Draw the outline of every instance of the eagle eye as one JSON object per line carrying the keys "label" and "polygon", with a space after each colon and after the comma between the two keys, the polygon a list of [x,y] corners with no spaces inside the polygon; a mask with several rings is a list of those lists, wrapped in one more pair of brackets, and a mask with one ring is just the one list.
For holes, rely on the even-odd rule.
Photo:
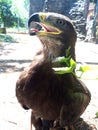
{"label": "eagle eye", "polygon": [[58,19],[57,22],[58,25],[64,25],[65,23],[65,21],[60,19]]}

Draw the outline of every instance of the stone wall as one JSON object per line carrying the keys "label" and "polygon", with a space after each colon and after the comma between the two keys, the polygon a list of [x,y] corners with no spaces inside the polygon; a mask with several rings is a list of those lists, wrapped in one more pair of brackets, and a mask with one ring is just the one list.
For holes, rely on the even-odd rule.
{"label": "stone wall", "polygon": [[30,9],[29,14],[30,15],[35,12],[39,12],[43,10],[44,2],[44,0],[29,0],[30,2],[30,8],[29,11]]}
{"label": "stone wall", "polygon": [[30,0],[30,15],[35,12],[44,11],[42,10],[46,8],[44,8],[45,2],[46,1],[48,1],[45,3],[47,3],[46,7],[47,5],[47,10],[45,11],[51,12],[55,12],[63,14],[68,16],[69,15],[69,11],[71,7],[72,9],[73,3],[75,3],[77,0]]}
{"label": "stone wall", "polygon": [[[35,12],[45,11],[50,12],[55,12],[60,13],[69,17],[72,19],[74,23],[78,34],[79,34],[78,36],[82,35],[82,36],[84,35],[85,37],[86,32],[85,28],[86,22],[87,12],[88,8],[88,4],[86,4],[90,1],[89,0],[30,0],[30,15]],[[45,6],[45,1],[46,1],[46,5]]]}

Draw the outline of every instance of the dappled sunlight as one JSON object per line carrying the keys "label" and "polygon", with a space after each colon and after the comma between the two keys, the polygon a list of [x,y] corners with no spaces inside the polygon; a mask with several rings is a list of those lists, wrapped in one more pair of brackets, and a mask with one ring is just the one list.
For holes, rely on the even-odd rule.
{"label": "dappled sunlight", "polygon": [[[41,47],[40,45],[40,41],[37,41],[38,40],[37,37],[27,36],[29,35],[23,34],[21,35],[17,34],[13,34],[13,36],[18,38],[19,42],[20,43],[14,43],[8,44],[5,46],[0,46],[0,84],[2,92],[1,90],[0,93],[0,107],[1,105],[0,119],[2,126],[0,126],[1,127],[5,129],[3,130],[11,129],[18,130],[22,129],[27,130],[30,128],[30,111],[26,111],[22,109],[20,105],[19,105],[15,95],[15,87],[16,81],[18,78],[21,72],[22,71],[26,68],[24,67],[28,67],[32,60],[34,56],[39,47]],[[97,89],[98,85],[98,80],[92,80],[91,77],[94,77],[96,74],[98,77],[98,71],[94,70],[92,71],[88,71],[85,73],[83,73],[82,78],[83,81],[89,89],[92,95],[92,99],[89,105],[86,110],[82,116],[86,121],[92,124],[96,124],[97,129],[98,127],[98,118],[94,118],[96,117],[95,114],[98,110],[98,105],[97,101],[98,97],[98,93]],[[84,50],[88,49],[89,54],[91,54],[92,47],[89,47],[92,46],[96,49],[95,50],[93,50],[97,52],[97,47],[96,45],[86,44],[82,42],[84,41],[78,41],[77,43],[76,49],[77,61],[83,64],[85,60],[83,59],[82,58],[83,62],[80,62],[81,61],[81,56],[84,57],[86,57],[86,59],[90,58],[92,59],[91,61],[92,63],[95,58],[97,61],[97,57],[92,58],[88,55],[86,53]],[[94,51],[94,53],[92,51],[92,57],[96,55]],[[36,45],[36,41],[38,42],[38,45]],[[36,50],[36,51],[32,51],[34,50],[32,49]],[[19,38],[20,36],[20,40]]]}
{"label": "dappled sunlight", "polygon": [[[40,42],[37,37],[26,35],[28,34],[13,34],[10,36],[12,36],[17,39],[18,39],[18,43],[11,43],[4,45],[6,44],[2,44],[0,47],[0,72],[2,73],[6,72],[10,72],[10,73],[12,72],[23,71],[24,68],[28,66],[31,62],[36,52],[41,45],[40,46]],[[37,42],[39,44],[36,44],[36,40]]]}
{"label": "dappled sunlight", "polygon": [[9,73],[10,71],[10,73],[19,71],[23,71],[25,67],[29,66],[29,65],[31,61],[32,60],[1,60],[0,63],[0,72],[2,73],[6,73],[4,72]]}

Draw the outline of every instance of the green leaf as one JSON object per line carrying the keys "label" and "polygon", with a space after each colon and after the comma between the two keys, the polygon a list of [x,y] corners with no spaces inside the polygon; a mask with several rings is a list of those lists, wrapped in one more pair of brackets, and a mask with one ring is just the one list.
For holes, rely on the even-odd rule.
{"label": "green leaf", "polygon": [[85,66],[80,66],[79,71],[84,72],[89,71],[87,70],[91,70],[91,67],[87,65],[83,65]]}
{"label": "green leaf", "polygon": [[72,68],[70,67],[59,67],[57,68],[53,68],[53,70],[54,70],[56,74],[61,74],[72,73]]}
{"label": "green leaf", "polygon": [[70,67],[54,67],[53,70],[54,70],[56,74],[60,74],[73,73],[73,69],[74,70],[76,66],[76,63],[71,57],[70,62]]}
{"label": "green leaf", "polygon": [[55,60],[55,62],[65,62],[66,64],[66,59],[63,55],[63,57],[57,57]]}
{"label": "green leaf", "polygon": [[71,57],[70,62],[70,66],[72,67],[76,67],[76,63]]}
{"label": "green leaf", "polygon": [[70,62],[71,56],[67,57],[63,57],[65,56],[61,57],[58,57],[52,62],[56,63],[54,62],[64,63],[64,68],[65,66],[70,67]]}
{"label": "green leaf", "polygon": [[69,47],[66,51],[66,56],[60,57],[58,57],[54,60],[56,61],[52,61],[54,62],[65,63],[63,67],[54,67],[53,70],[54,70],[56,74],[63,74],[70,73],[74,73],[74,70],[76,66],[76,62],[72,59],[70,55],[70,51],[71,47]]}
{"label": "green leaf", "polygon": [[66,57],[69,57],[70,55],[71,46],[67,49],[66,50]]}
{"label": "green leaf", "polygon": [[95,114],[98,119],[98,112],[95,113],[97,114]]}

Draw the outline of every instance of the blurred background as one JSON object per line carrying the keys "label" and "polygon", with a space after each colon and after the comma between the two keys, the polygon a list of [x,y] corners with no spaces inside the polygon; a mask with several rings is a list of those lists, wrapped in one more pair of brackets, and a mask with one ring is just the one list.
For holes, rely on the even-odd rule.
{"label": "blurred background", "polygon": [[30,15],[35,12],[45,11],[46,12],[55,12],[60,13],[69,17],[72,19],[76,29],[78,37],[83,40],[87,41],[96,42],[94,43],[98,44],[98,0],[20,0],[0,0],[0,33],[15,32],[19,32],[26,33],[27,31],[27,22]]}

